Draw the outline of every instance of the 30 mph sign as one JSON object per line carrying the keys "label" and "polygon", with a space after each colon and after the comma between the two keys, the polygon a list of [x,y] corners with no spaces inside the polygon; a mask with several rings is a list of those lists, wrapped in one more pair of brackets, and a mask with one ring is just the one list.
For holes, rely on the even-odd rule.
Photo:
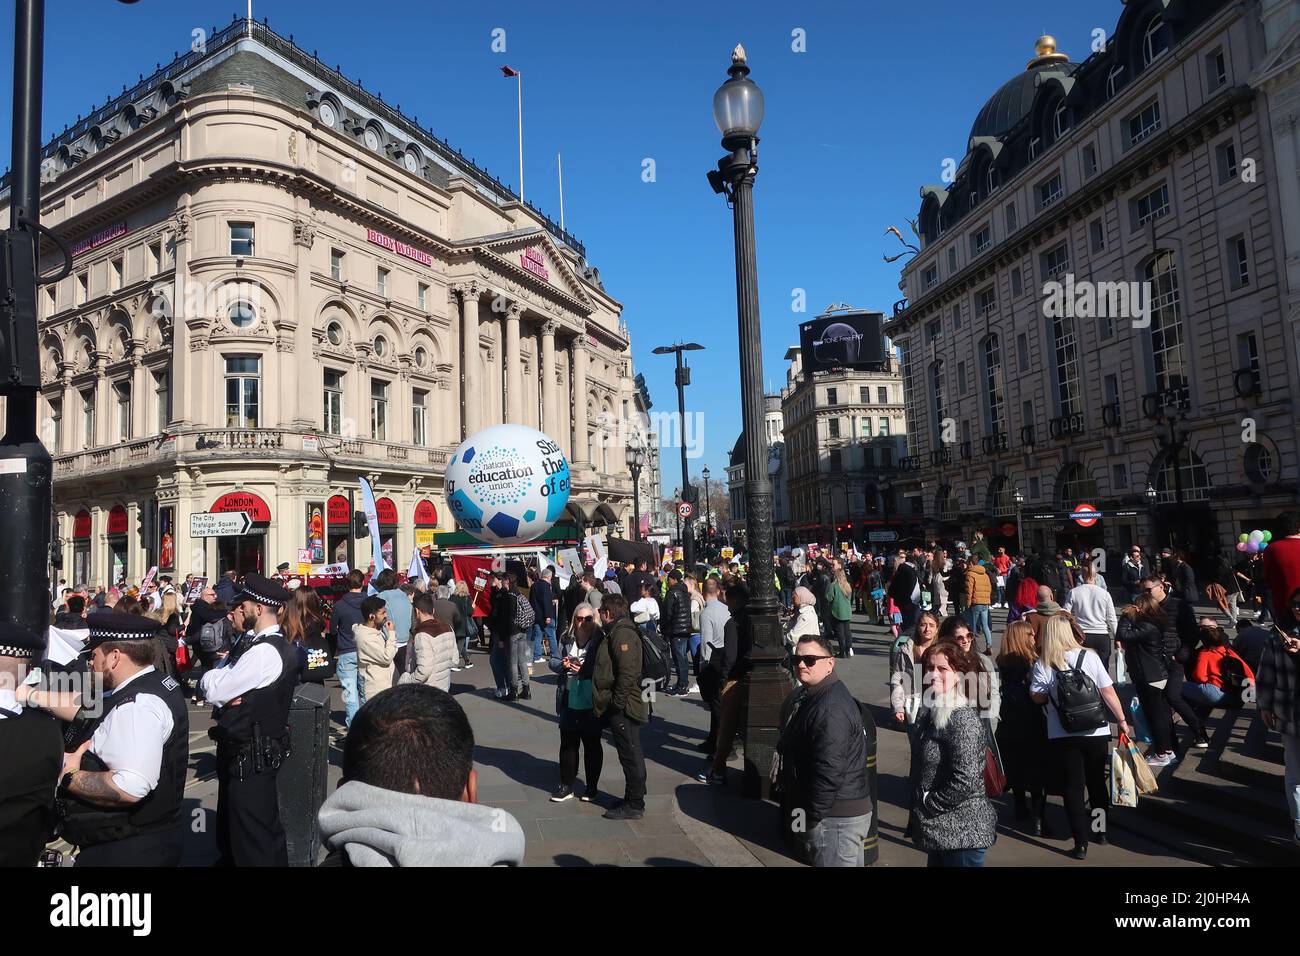
{"label": "30 mph sign", "polygon": [[218,537],[247,535],[253,527],[252,517],[246,512],[217,512],[193,513],[190,517],[190,537]]}
{"label": "30 mph sign", "polygon": [[677,511],[678,515],[683,519],[689,519],[693,513],[693,507],[691,503],[687,502],[683,502],[679,504]]}

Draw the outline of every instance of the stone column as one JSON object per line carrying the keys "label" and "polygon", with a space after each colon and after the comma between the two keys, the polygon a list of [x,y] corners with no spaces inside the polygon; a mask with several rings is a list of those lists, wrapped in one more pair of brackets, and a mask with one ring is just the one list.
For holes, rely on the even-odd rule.
{"label": "stone column", "polygon": [[[172,355],[169,367],[169,386],[172,404],[172,422],[182,427],[197,423],[196,411],[204,409],[204,376],[186,374],[189,370],[209,361],[206,335],[201,336],[201,343],[194,340],[189,322],[201,318],[194,311],[195,307],[204,308],[188,296],[189,270],[188,261],[193,219],[189,212],[187,203],[178,208],[172,219],[172,233],[174,264],[174,281],[170,296],[172,339]],[[224,411],[212,416],[224,426]],[[191,350],[196,348],[205,354],[191,357]]]}
{"label": "stone column", "polygon": [[452,287],[453,295],[460,296],[462,312],[461,335],[461,357],[462,379],[461,402],[461,439],[469,437],[481,428],[482,384],[479,379],[480,356],[479,335],[479,307],[478,298],[480,291],[477,281],[456,285]]}
{"label": "stone column", "polygon": [[524,424],[523,413],[523,379],[520,352],[520,318],[522,307],[517,303],[511,303],[507,309],[505,320],[505,334],[504,355],[507,401],[504,418],[507,423]]}
{"label": "stone column", "polygon": [[96,406],[95,411],[95,446],[103,446],[116,443],[117,437],[112,427],[115,404],[111,386],[106,373],[106,367],[108,360],[108,352],[96,352],[96,377],[94,390]]}
{"label": "stone column", "polygon": [[291,388],[283,394],[278,424],[290,423],[297,430],[317,429],[323,426],[321,396],[323,385],[323,366],[313,359],[315,315],[311,282],[312,253],[317,224],[308,200],[298,200],[301,204],[293,225],[294,255],[297,267],[294,279],[290,285],[286,315],[296,318],[296,325],[286,325],[277,344],[282,374],[291,380]]}
{"label": "stone column", "polygon": [[556,406],[555,351],[555,333],[558,325],[554,320],[548,319],[540,325],[541,337],[541,345],[538,372],[542,405],[541,430],[554,440],[559,424],[558,410]]}
{"label": "stone column", "polygon": [[570,343],[573,375],[573,406],[571,460],[575,470],[586,470],[589,466],[588,458],[587,383],[588,346],[585,322],[580,326],[579,333]]}
{"label": "stone column", "polygon": [[[59,447],[46,449],[53,455],[75,450],[81,446],[76,440],[80,417],[79,410],[74,410],[74,397],[76,393],[71,380],[73,369],[72,363],[65,361],[60,364],[62,380],[61,407],[61,424],[62,434],[58,443]],[[71,569],[70,563],[65,562],[65,567]]]}
{"label": "stone column", "polygon": [[133,344],[132,356],[131,399],[132,435],[133,439],[145,438],[157,433],[154,422],[147,413],[151,410],[150,396],[150,385],[152,377],[142,363],[145,349],[145,341],[138,341]]}

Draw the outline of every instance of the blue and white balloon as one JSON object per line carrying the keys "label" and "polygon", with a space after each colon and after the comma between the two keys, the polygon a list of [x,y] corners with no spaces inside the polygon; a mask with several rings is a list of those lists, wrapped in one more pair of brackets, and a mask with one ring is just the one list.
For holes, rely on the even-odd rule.
{"label": "blue and white balloon", "polygon": [[488,544],[515,545],[532,541],[550,529],[563,513],[571,491],[570,468],[560,446],[540,431],[522,425],[504,424],[484,429],[462,442],[451,456],[444,478],[448,504],[460,529]]}

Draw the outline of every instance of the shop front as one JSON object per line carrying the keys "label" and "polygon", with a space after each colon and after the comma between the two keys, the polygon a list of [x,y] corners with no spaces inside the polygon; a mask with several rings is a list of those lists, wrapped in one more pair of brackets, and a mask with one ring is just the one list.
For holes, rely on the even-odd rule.
{"label": "shop front", "polygon": [[94,583],[91,579],[91,552],[92,516],[88,510],[82,508],[74,517],[72,538],[73,544],[72,567],[73,571],[72,583],[77,586]]}
{"label": "shop front", "polygon": [[383,558],[388,567],[393,568],[397,567],[394,560],[396,555],[401,553],[398,547],[399,541],[398,537],[399,513],[396,505],[390,498],[382,497],[376,500],[376,515],[378,521]]}
{"label": "shop front", "polygon": [[347,497],[335,494],[329,498],[326,505],[326,549],[329,556],[329,563],[343,563],[349,561],[349,544],[351,533],[352,510]]}
{"label": "shop front", "polygon": [[269,506],[259,495],[246,491],[235,491],[220,496],[208,510],[212,512],[246,512],[254,524],[247,534],[217,537],[217,572],[220,576],[231,569],[241,576],[249,571],[265,574],[267,566],[266,545],[266,536],[272,516]]}
{"label": "shop front", "polygon": [[421,557],[425,560],[427,568],[432,554],[438,519],[437,510],[434,504],[427,499],[423,499],[416,503],[414,514],[414,546],[419,549]]}
{"label": "shop front", "polygon": [[128,547],[127,538],[129,523],[127,509],[119,504],[110,508],[106,529],[106,537],[108,549],[108,558],[109,580],[115,586],[127,580],[128,570],[128,561],[127,557]]}

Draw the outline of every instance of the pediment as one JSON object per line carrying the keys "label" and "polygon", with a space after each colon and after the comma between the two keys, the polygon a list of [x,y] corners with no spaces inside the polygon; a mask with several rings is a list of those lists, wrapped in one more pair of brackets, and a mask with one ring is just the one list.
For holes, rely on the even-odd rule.
{"label": "pediment", "polygon": [[542,229],[526,232],[509,234],[480,243],[481,247],[531,275],[538,281],[549,285],[593,310],[595,304],[549,234]]}
{"label": "pediment", "polygon": [[1258,86],[1274,76],[1300,65],[1300,23],[1296,23],[1279,44],[1277,49],[1258,66],[1251,78],[1251,86]]}

